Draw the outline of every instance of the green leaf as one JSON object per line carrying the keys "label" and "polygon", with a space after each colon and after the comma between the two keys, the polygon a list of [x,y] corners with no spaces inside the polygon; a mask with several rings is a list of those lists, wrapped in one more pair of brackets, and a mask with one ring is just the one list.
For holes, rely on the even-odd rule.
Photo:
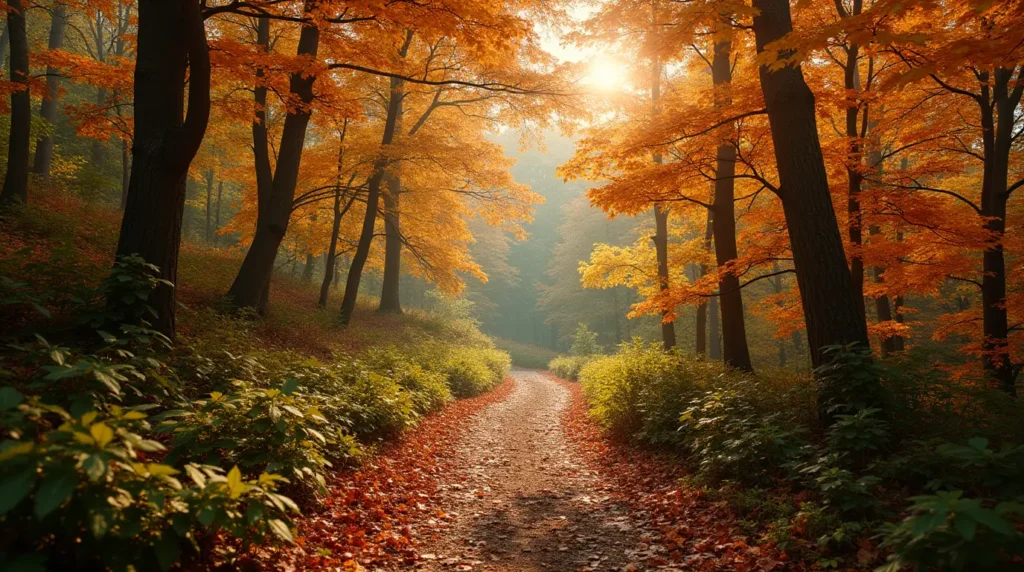
{"label": "green leaf", "polygon": [[82,467],[92,482],[96,482],[105,475],[106,469],[106,465],[102,458],[96,455],[89,455],[82,463]]}
{"label": "green leaf", "polygon": [[163,532],[160,538],[153,546],[157,559],[162,570],[169,570],[178,559],[179,546],[177,540],[169,528]]}
{"label": "green leaf", "polygon": [[213,507],[205,506],[199,510],[196,516],[197,520],[202,524],[207,527],[212,525],[216,517],[216,511]]}
{"label": "green leaf", "polygon": [[36,517],[41,519],[64,503],[72,494],[77,484],[77,475],[70,471],[59,471],[45,477],[36,494],[34,510]]}
{"label": "green leaf", "polygon": [[290,396],[298,387],[298,381],[293,378],[289,378],[283,382],[281,392],[283,395]]}
{"label": "green leaf", "polygon": [[30,491],[36,478],[36,473],[34,466],[10,476],[0,482],[0,515],[5,514],[20,503]]}
{"label": "green leaf", "polygon": [[978,522],[985,525],[996,533],[1008,536],[1013,535],[1016,531],[1012,524],[1005,520],[992,510],[984,509],[970,511],[970,515]]}
{"label": "green leaf", "polygon": [[0,388],[0,410],[7,410],[16,408],[24,400],[24,396],[18,391],[12,387],[6,386]]}
{"label": "green leaf", "polygon": [[955,529],[960,533],[963,538],[969,542],[973,540],[975,536],[977,525],[977,521],[968,515],[958,515],[955,522]]}
{"label": "green leaf", "polygon": [[295,542],[290,529],[286,523],[279,519],[272,519],[267,522],[268,524],[276,536],[289,543]]}
{"label": "green leaf", "polygon": [[978,451],[985,451],[988,447],[988,439],[980,437],[976,437],[967,441],[968,446]]}

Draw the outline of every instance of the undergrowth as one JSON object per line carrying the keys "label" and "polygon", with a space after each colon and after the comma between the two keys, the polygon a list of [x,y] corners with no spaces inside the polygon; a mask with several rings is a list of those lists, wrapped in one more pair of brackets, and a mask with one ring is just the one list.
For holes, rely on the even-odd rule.
{"label": "undergrowth", "polygon": [[183,250],[181,331],[174,341],[149,328],[148,294],[158,283],[152,268],[136,257],[119,258],[113,269],[103,252],[116,232],[116,219],[97,217],[88,225],[69,215],[73,198],[42,195],[43,207],[26,207],[5,217],[0,276],[0,380],[0,569],[159,569],[242,565],[257,545],[292,542],[292,519],[323,497],[329,471],[357,462],[381,440],[394,437],[456,397],[477,395],[498,385],[508,372],[510,359],[464,317],[417,312],[395,317],[362,310],[349,330],[337,327],[327,312],[315,310],[315,290],[301,284],[275,281],[273,310],[267,319],[227,315],[215,309],[239,260],[225,251],[187,244]]}
{"label": "undergrowth", "polygon": [[[792,555],[817,562],[821,567],[936,570],[1006,570],[1024,565],[1024,440],[1021,403],[1000,392],[961,384],[939,375],[913,352],[887,364],[865,359],[863,352],[846,347],[830,348],[830,362],[818,375],[850,397],[830,410],[833,421],[826,426],[818,416],[815,382],[809,377],[775,371],[754,376],[638,342],[622,345],[616,355],[588,359],[578,374],[593,418],[612,435],[683,452],[694,483],[716,498],[730,502],[746,530]],[[856,400],[876,378],[883,381],[882,407]]]}

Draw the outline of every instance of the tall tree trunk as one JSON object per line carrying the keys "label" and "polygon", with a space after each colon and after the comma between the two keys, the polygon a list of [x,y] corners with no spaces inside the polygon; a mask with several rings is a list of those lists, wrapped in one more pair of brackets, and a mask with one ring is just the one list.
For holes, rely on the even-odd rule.
{"label": "tall tree trunk", "polygon": [[[713,227],[717,265],[725,268],[738,257],[734,201],[736,149],[731,141],[722,141],[717,148]],[[719,285],[724,362],[727,366],[749,372],[753,371],[746,338],[742,293],[739,278],[733,271],[721,275]],[[728,91],[731,80],[731,40],[715,42],[712,70],[713,82],[716,88],[717,103],[722,106],[728,105],[730,99]]]}
{"label": "tall tree trunk", "polygon": [[[695,349],[697,356],[704,356],[707,352],[708,301],[699,305],[697,309],[697,313]],[[710,252],[713,245],[713,210],[708,208],[704,239],[704,245],[705,251]],[[706,276],[708,271],[707,264],[703,263],[699,267],[699,278]],[[712,185],[712,193],[714,190],[714,185]]]}
{"label": "tall tree trunk", "polygon": [[[47,65],[46,93],[41,104],[40,117],[52,128],[48,133],[38,139],[34,161],[33,172],[45,181],[49,180],[54,148],[54,135],[52,129],[56,122],[57,118],[60,83],[59,69]],[[52,11],[48,42],[48,49],[55,50],[62,48],[66,21],[66,6],[60,2],[56,2]]]}
{"label": "tall tree trunk", "polygon": [[[258,213],[257,227],[250,247],[228,294],[232,304],[237,308],[253,308],[262,314],[266,312],[268,301],[266,295],[280,245],[286,233],[291,214],[307,126],[312,112],[310,105],[314,98],[313,87],[316,77],[302,70],[291,73],[289,91],[298,101],[298,105],[288,110],[281,137],[276,166],[264,209]],[[298,58],[316,60],[319,44],[319,28],[315,22],[306,22],[301,28],[297,51]],[[303,9],[308,15],[315,6],[315,1],[307,0]],[[254,122],[254,140],[258,130]],[[261,127],[265,132],[265,123],[260,122]],[[256,149],[261,146],[254,141]]]}
{"label": "tall tree trunk", "polygon": [[[825,363],[823,349],[833,345],[854,344],[869,348],[866,325],[858,309],[851,275],[847,265],[840,232],[831,200],[828,182],[816,126],[814,95],[805,82],[800,65],[793,65],[771,71],[763,65],[758,69],[771,129],[780,181],[779,193],[788,228],[807,329],[812,363],[816,367]],[[762,53],[766,45],[782,38],[792,31],[789,0],[754,0],[753,7],[760,12],[753,21],[757,51]],[[822,384],[818,395],[819,409],[825,422],[832,418],[829,409],[838,397],[839,388]],[[868,402],[874,400],[874,395],[867,395]]]}
{"label": "tall tree trunk", "polygon": [[[981,200],[981,213],[985,218],[985,228],[992,238],[983,253],[982,299],[983,309],[983,366],[988,377],[1001,389],[1012,395],[1016,395],[1016,368],[1008,347],[1009,326],[1006,302],[1006,271],[1003,239],[1006,224],[1009,159],[1015,124],[1015,115],[1024,87],[1024,67],[1019,71],[1015,85],[1013,76],[1016,70],[1001,67],[994,70],[992,87],[982,84],[980,101],[984,156],[983,185]],[[991,104],[989,93],[991,88]]]}
{"label": "tall tree trunk", "polygon": [[218,188],[216,200],[215,217],[215,226],[213,238],[213,241],[215,245],[219,243],[219,231],[221,227],[221,209],[224,183],[221,179],[218,184]]}
{"label": "tall tree trunk", "polygon": [[[400,204],[401,182],[399,174],[395,172],[384,175],[387,191],[383,195],[385,230],[385,257],[381,296],[378,311],[386,313],[402,314],[400,299],[400,285],[402,238],[400,228]],[[399,119],[401,116],[401,104],[399,104]]]}
{"label": "tall tree trunk", "polygon": [[[373,171],[368,181],[367,206],[358,244],[349,269],[339,319],[341,325],[347,325],[350,321],[355,308],[362,273],[373,240],[380,199],[382,182],[388,166],[387,158],[380,156],[374,162]],[[404,82],[397,78],[391,78],[387,111],[381,145],[382,150],[390,145],[394,138],[402,101]],[[406,34],[404,42],[398,52],[400,58],[405,59],[414,34],[410,29]]]}
{"label": "tall tree trunk", "polygon": [[709,343],[708,358],[711,360],[717,360],[722,359],[722,348],[720,332],[720,317],[719,306],[717,297],[711,297],[708,302],[708,335]]}
{"label": "tall tree trunk", "polygon": [[[116,253],[120,256],[136,254],[159,268],[159,276],[173,283],[177,281],[177,266],[188,169],[203,139],[210,112],[210,65],[203,21],[198,3],[191,0],[140,0],[138,11],[137,61],[134,76],[134,98],[135,116],[132,170],[128,196]],[[172,286],[159,286],[148,301],[157,314],[153,327],[172,337],[175,330],[175,296]],[[183,122],[186,68],[189,70],[188,113]]]}
{"label": "tall tree trunk", "polygon": [[335,264],[336,265],[338,236],[340,229],[340,224],[342,219],[341,200],[342,195],[340,190],[335,190],[332,227],[329,248],[326,256],[324,277],[322,281],[321,286],[318,303],[318,308],[326,308],[331,284],[335,278],[336,272]]}
{"label": "tall tree trunk", "polygon": [[[861,171],[862,157],[862,144],[860,140],[859,122],[861,118],[860,99],[861,84],[858,64],[860,46],[855,42],[850,42],[845,49],[847,57],[844,67],[844,85],[847,95],[845,114],[845,134],[848,139],[846,166],[848,187],[847,213],[848,217],[848,236],[851,248],[850,257],[850,270],[854,292],[854,299],[859,313],[866,326],[866,314],[864,294],[865,271],[863,261],[863,219],[860,201],[860,196],[864,177]],[[853,0],[851,10],[847,11],[845,4],[841,2],[835,3],[841,19],[860,15],[862,8],[862,0]],[[867,108],[864,112],[866,122]]]}
{"label": "tall tree trunk", "polygon": [[[653,240],[655,245],[657,261],[657,271],[659,290],[663,292],[670,288],[670,283],[668,263],[668,219],[669,209],[661,203],[654,203],[655,233]],[[672,313],[671,308],[663,308],[661,312],[662,321],[661,326],[663,346],[666,351],[676,347],[676,340],[674,324],[669,318]],[[660,60],[656,54],[652,59],[651,94],[652,110],[656,115],[659,109],[661,72],[662,68]],[[660,153],[655,153],[653,160],[655,164],[663,164],[663,158]]]}
{"label": "tall tree trunk", "polygon": [[302,279],[303,282],[312,282],[315,268],[316,260],[315,256],[311,253],[307,253],[306,256],[303,268]]}
{"label": "tall tree trunk", "polygon": [[12,83],[19,86],[10,96],[11,112],[7,170],[0,193],[0,206],[26,202],[28,197],[29,151],[30,142],[31,102],[28,83],[29,77],[29,58],[25,11],[22,0],[7,0],[8,15],[7,24],[10,30],[10,52],[11,56],[10,79]]}
{"label": "tall tree trunk", "polygon": [[207,170],[206,177],[206,194],[205,213],[206,217],[205,226],[205,239],[207,243],[212,242],[212,202],[213,190],[215,179],[215,171],[211,168]]}
{"label": "tall tree trunk", "polygon": [[[102,11],[97,10],[95,26],[96,34],[94,38],[95,42],[96,56],[97,61],[103,63],[106,59],[105,22],[104,24],[105,17]],[[90,162],[93,168],[99,171],[103,169],[104,165],[105,154],[104,143],[97,139],[93,139],[90,148]],[[99,109],[103,110],[106,105],[107,95],[107,89],[104,87],[98,87],[95,102]],[[100,113],[106,114],[105,110]]]}
{"label": "tall tree trunk", "polygon": [[[786,346],[785,342],[781,339],[777,340],[778,353],[779,367],[785,367],[787,361]],[[772,281],[774,289],[774,292],[777,296],[783,292],[783,276],[779,273]],[[779,272],[779,267],[777,261],[773,266],[773,272]]]}
{"label": "tall tree trunk", "polygon": [[125,208],[127,200],[130,181],[131,170],[130,147],[127,139],[123,139],[121,147],[122,186],[119,210],[123,212]]}
{"label": "tall tree trunk", "polygon": [[5,19],[0,36],[0,70],[7,66],[7,55],[10,39],[10,33],[9,20]]}

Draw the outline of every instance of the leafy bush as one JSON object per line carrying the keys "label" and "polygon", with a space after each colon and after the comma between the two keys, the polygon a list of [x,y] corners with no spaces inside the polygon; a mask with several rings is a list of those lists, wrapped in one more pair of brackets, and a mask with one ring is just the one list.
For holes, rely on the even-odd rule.
{"label": "leafy bush", "polygon": [[558,356],[549,362],[547,366],[557,377],[571,381],[579,381],[579,377],[580,373],[585,366],[594,359],[592,356]]}
{"label": "leafy bush", "polygon": [[181,409],[166,411],[157,417],[162,421],[156,431],[172,436],[171,444],[172,450],[166,460],[173,464],[184,461],[220,467],[239,466],[248,474],[283,473],[308,490],[323,490],[326,486],[324,471],[331,466],[328,456],[345,456],[345,438],[331,428],[317,407],[306,402],[295,391],[297,383],[290,379],[279,388],[269,389],[252,388],[246,382],[236,381],[236,391],[228,394],[214,392],[207,398],[186,402]]}
{"label": "leafy bush", "polygon": [[453,351],[430,366],[444,375],[453,394],[457,397],[469,397],[478,395],[492,388],[500,381],[483,356],[478,350],[466,348]]}
{"label": "leafy bush", "polygon": [[0,515],[8,565],[17,568],[70,568],[93,567],[117,569],[167,569],[181,558],[208,559],[217,531],[223,530],[246,543],[263,543],[269,540],[291,541],[290,514],[299,510],[291,500],[274,492],[277,483],[286,480],[273,474],[264,474],[254,481],[245,481],[237,467],[226,474],[218,468],[191,464],[182,467],[192,482],[184,485],[177,477],[182,471],[165,463],[149,460],[165,451],[161,443],[142,437],[149,428],[144,412],[112,405],[102,412],[92,411],[76,416],[9,388],[3,388],[0,404],[7,436],[0,446]]}
{"label": "leafy bush", "polygon": [[603,348],[598,343],[598,334],[590,330],[585,323],[579,323],[574,335],[573,343],[570,349],[570,354],[574,356],[591,356],[599,354],[603,352]]}
{"label": "leafy bush", "polygon": [[885,546],[894,550],[887,563],[878,572],[894,572],[913,565],[917,570],[1009,570],[1014,557],[1024,557],[1024,535],[1018,528],[1024,521],[1024,504],[1017,502],[1003,502],[995,504],[975,498],[965,497],[960,490],[913,497],[909,516],[900,523],[885,525]]}
{"label": "leafy bush", "polygon": [[714,389],[693,399],[680,418],[681,429],[688,441],[687,448],[703,476],[712,480],[727,478],[750,484],[762,483],[777,475],[782,467],[798,460],[805,454],[808,442],[808,430],[796,424],[781,411],[769,412],[759,410],[755,396],[763,392],[758,383],[747,380],[739,380],[728,389]]}

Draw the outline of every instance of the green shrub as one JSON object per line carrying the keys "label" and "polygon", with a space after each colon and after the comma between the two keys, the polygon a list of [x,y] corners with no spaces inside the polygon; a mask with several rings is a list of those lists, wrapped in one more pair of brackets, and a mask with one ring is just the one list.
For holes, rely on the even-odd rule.
{"label": "green shrub", "polygon": [[346,438],[330,425],[318,408],[296,392],[297,383],[291,379],[276,389],[253,388],[245,382],[237,381],[235,391],[228,394],[214,392],[207,398],[184,403],[181,409],[167,411],[156,417],[162,421],[156,431],[172,436],[170,454],[166,457],[169,463],[192,462],[221,467],[238,466],[248,474],[282,473],[308,491],[324,491],[326,484],[324,473],[331,464],[328,457],[344,458],[352,448]]}
{"label": "green shrub", "polygon": [[603,349],[598,343],[598,334],[590,330],[585,323],[579,323],[574,335],[573,343],[570,349],[570,354],[574,356],[591,356],[603,353]]}
{"label": "green shrub", "polygon": [[680,419],[688,443],[687,448],[702,475],[714,481],[727,478],[750,484],[765,483],[771,478],[779,475],[783,466],[798,460],[805,454],[808,441],[807,429],[796,424],[782,411],[767,412],[758,407],[757,396],[764,392],[756,381],[738,380],[731,384],[729,389],[714,389],[694,398]]}
{"label": "green shrub", "polygon": [[883,530],[885,537],[884,546],[894,550],[886,565],[880,568],[879,572],[893,572],[912,566],[918,570],[1010,570],[1015,557],[1024,557],[1024,534],[1018,529],[1024,522],[1024,504],[1017,502],[993,502],[964,496],[962,491],[954,490],[935,494],[913,497],[909,516],[900,523],[886,525]]}
{"label": "green shrub", "polygon": [[557,377],[571,381],[579,381],[579,375],[583,368],[590,362],[595,359],[593,356],[558,356],[549,362],[547,366]]}
{"label": "green shrub", "polygon": [[[225,474],[221,469],[190,464],[179,469],[154,460],[165,450],[162,444],[142,436],[150,428],[142,411],[112,406],[75,417],[60,407],[44,404],[34,397],[25,398],[12,388],[3,388],[0,404],[7,436],[0,446],[0,525],[4,540],[6,565],[21,569],[107,568],[112,569],[167,569],[182,558],[208,560],[217,532],[223,530],[246,543],[260,544],[269,541],[291,541],[290,514],[298,511],[293,501],[273,491],[282,477],[267,473],[252,481],[244,480],[237,466]],[[187,484],[178,479],[183,469],[192,482]]]}
{"label": "green shrub", "polygon": [[464,348],[456,348],[430,366],[444,375],[453,394],[457,397],[470,397],[478,395],[493,388],[503,379],[504,375],[498,373],[502,364],[499,358],[486,349]]}

